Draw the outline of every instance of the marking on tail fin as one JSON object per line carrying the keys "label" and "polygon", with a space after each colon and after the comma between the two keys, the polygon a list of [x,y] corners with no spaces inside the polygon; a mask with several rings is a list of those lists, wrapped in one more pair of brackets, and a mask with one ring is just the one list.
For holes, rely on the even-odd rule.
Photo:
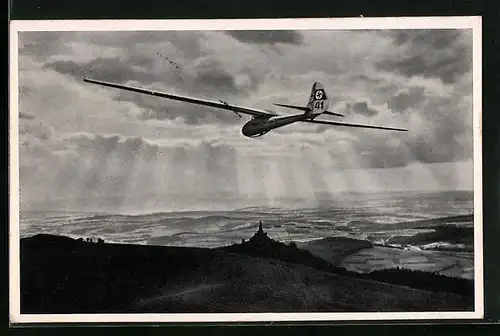
{"label": "marking on tail fin", "polygon": [[323,86],[320,82],[315,82],[312,87],[310,97],[307,106],[310,110],[306,113],[313,117],[319,115],[327,110],[329,106],[329,102],[328,97]]}
{"label": "marking on tail fin", "polygon": [[322,89],[317,89],[314,94],[315,100],[322,100],[326,99],[324,92],[324,90]]}
{"label": "marking on tail fin", "polygon": [[316,101],[314,105],[314,109],[323,109],[324,106],[324,102],[322,101]]}

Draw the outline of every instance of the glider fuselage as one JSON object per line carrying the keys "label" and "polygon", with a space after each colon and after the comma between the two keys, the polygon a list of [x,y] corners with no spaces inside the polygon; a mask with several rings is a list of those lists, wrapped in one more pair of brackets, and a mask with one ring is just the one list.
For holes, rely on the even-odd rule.
{"label": "glider fuselage", "polygon": [[295,115],[282,117],[264,118],[254,118],[247,122],[242,128],[242,134],[247,137],[258,137],[263,135],[274,129],[291,124],[298,121],[302,121],[310,117],[302,113],[301,115]]}

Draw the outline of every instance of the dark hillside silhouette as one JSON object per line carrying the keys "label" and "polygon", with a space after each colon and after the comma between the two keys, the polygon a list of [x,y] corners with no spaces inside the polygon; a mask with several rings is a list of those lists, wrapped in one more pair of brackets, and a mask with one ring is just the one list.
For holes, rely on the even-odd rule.
{"label": "dark hillside silhouette", "polygon": [[305,312],[420,311],[456,311],[473,310],[473,301],[470,294],[470,282],[429,274],[399,270],[380,271],[367,274],[351,273],[299,248],[294,243],[284,244],[269,238],[261,225],[255,235],[246,242],[216,249],[104,243],[98,240],[94,243],[54,235],[39,235],[22,239],[20,246],[21,313],[142,313],[265,312]]}

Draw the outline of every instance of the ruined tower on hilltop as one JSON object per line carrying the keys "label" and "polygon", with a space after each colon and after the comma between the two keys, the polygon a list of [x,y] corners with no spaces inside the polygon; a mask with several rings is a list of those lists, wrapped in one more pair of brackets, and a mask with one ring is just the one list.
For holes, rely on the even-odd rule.
{"label": "ruined tower on hilltop", "polygon": [[263,222],[259,221],[259,226],[257,231],[254,235],[250,240],[252,242],[260,242],[268,240],[267,233],[263,231],[262,223]]}
{"label": "ruined tower on hilltop", "polygon": [[267,237],[267,233],[264,232],[262,227],[262,223],[263,222],[259,221],[259,228],[257,232],[257,235],[263,235]]}

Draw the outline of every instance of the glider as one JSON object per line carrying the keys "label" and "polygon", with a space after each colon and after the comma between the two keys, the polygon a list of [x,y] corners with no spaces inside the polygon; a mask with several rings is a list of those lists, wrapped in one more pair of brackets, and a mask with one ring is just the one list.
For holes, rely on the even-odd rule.
{"label": "glider", "polygon": [[118,89],[159,97],[231,111],[235,113],[241,118],[241,114],[251,115],[252,119],[245,123],[242,129],[242,134],[247,137],[259,137],[274,129],[288,125],[297,122],[345,127],[363,128],[396,131],[408,131],[405,129],[379,126],[355,124],[334,121],[320,120],[315,119],[322,114],[342,117],[344,115],[328,111],[329,103],[329,99],[323,86],[319,81],[313,84],[310,96],[306,106],[300,106],[276,103],[274,105],[302,111],[303,113],[286,116],[281,116],[269,111],[230,104],[224,101],[214,101],[185,96],[164,93],[156,91],[86,78],[83,78],[85,82]]}

